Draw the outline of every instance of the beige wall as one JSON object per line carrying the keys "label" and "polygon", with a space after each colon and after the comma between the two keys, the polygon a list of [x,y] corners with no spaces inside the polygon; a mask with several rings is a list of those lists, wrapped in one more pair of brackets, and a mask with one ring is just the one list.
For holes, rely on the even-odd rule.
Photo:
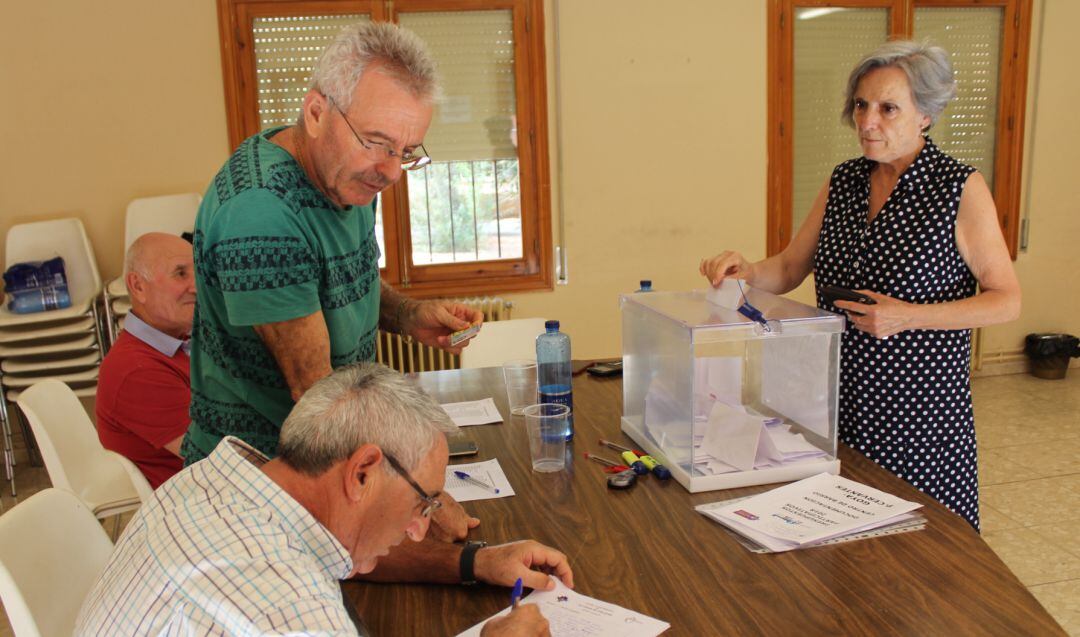
{"label": "beige wall", "polygon": [[[765,255],[766,108],[766,3],[756,0],[684,3],[685,10],[668,11],[651,2],[560,0],[557,23],[561,74],[549,82],[549,105],[554,112],[556,90],[561,102],[559,142],[562,146],[561,184],[569,282],[552,293],[514,295],[515,315],[559,318],[572,337],[575,358],[615,356],[620,350],[618,294],[636,290],[639,279],[650,278],[657,289],[686,290],[704,283],[696,271],[700,259],[727,246],[738,246],[750,256]],[[548,12],[549,30],[556,19]]]}
{"label": "beige wall", "polygon": [[[730,245],[758,258],[765,250],[766,3],[756,0],[686,3],[678,13],[644,0],[559,0],[558,11],[560,75],[549,80],[554,141],[563,144],[554,200],[562,206],[570,283],[547,293],[513,295],[516,316],[558,317],[574,338],[575,357],[615,356],[620,349],[617,294],[634,290],[640,278],[651,278],[660,290],[698,287],[697,260]],[[214,1],[164,3],[117,0],[107,3],[40,0],[7,7],[0,29],[0,82],[10,97],[0,103],[0,233],[14,223],[65,215],[77,215],[85,221],[105,278],[120,273],[124,207],[133,197],[202,190],[228,153]],[[1080,42],[1068,31],[1080,18],[1080,3],[1049,0],[1042,39],[1036,27],[1033,44],[1029,126],[1030,148],[1024,203],[1031,208],[1031,249],[1016,262],[1025,290],[1024,315],[1016,324],[986,330],[983,343],[986,353],[1015,352],[1029,330],[1080,331],[1080,248],[1080,183],[1073,175],[1080,166],[1069,140],[1080,140],[1080,121],[1070,108],[1080,100],[1071,65],[1080,57]],[[555,15],[549,3],[548,22],[554,38]]]}
{"label": "beige wall", "polygon": [[1080,334],[1080,180],[1076,177],[1080,166],[1080,121],[1070,105],[1080,103],[1080,84],[1076,80],[1076,63],[1080,58],[1080,40],[1076,37],[1074,25],[1080,22],[1080,3],[1066,0],[1046,0],[1035,3],[1027,111],[1025,173],[1021,212],[1030,219],[1029,249],[1019,255],[1015,265],[1024,293],[1022,316],[1017,322],[986,329],[982,345],[990,363],[998,353],[1004,362],[1019,358],[1024,336],[1028,333],[1058,331]]}
{"label": "beige wall", "polygon": [[0,105],[0,233],[13,224],[64,216],[80,217],[88,230],[103,278],[118,275],[122,267],[124,213],[127,203],[138,197],[181,192],[201,192],[228,153],[216,14],[214,1],[183,2],[38,0],[5,4],[0,25],[0,83],[6,90]]}

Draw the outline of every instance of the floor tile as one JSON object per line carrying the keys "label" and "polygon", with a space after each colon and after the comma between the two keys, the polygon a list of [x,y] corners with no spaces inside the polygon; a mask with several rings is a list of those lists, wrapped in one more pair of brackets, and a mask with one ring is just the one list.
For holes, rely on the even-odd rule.
{"label": "floor tile", "polygon": [[[1023,475],[1031,475],[1036,478],[1080,474],[1080,438],[1075,438],[1025,445],[1004,447],[992,452],[993,456],[991,467],[1005,470],[992,476],[996,478],[1002,478],[1001,482],[1021,480]],[[1008,480],[1008,473],[1019,468],[1027,470],[1017,472],[1015,480]],[[996,461],[1002,461],[995,467]]]}
{"label": "floor tile", "polygon": [[1073,555],[1029,528],[983,532],[983,538],[1025,586],[1030,586],[1080,578],[1080,557]]}
{"label": "floor tile", "polygon": [[1007,448],[996,450],[986,450],[980,449],[978,453],[978,470],[980,487],[1035,479],[1039,477],[1045,477],[1006,456],[1002,452],[1013,448]]}
{"label": "floor tile", "polygon": [[1073,523],[1040,525],[1028,527],[1048,541],[1077,557],[1080,558],[1080,534],[1077,533],[1077,526]]}
{"label": "floor tile", "polygon": [[1080,579],[1071,580],[1029,587],[1030,591],[1070,636],[1080,637]]}
{"label": "floor tile", "polygon": [[985,486],[980,491],[982,499],[988,504],[1009,517],[1027,526],[1041,525],[1049,523],[1060,523],[1075,520],[1080,521],[1080,474],[1013,483]]}
{"label": "floor tile", "polygon": [[979,508],[980,512],[980,526],[983,533],[1002,530],[1018,528],[1023,528],[1023,525],[1019,522],[1010,518],[985,502],[981,497],[980,500]]}

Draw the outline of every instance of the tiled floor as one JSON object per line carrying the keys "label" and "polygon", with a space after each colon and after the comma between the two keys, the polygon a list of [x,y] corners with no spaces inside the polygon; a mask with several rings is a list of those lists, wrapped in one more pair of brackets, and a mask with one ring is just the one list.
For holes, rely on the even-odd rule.
{"label": "tiled floor", "polygon": [[[981,509],[983,538],[1071,636],[1080,637],[1080,515],[1080,370],[1073,369],[1065,381],[1044,381],[1025,374],[980,378],[974,380],[974,397],[980,461]],[[17,436],[17,481],[20,499],[50,485],[44,469],[29,466],[21,438]],[[0,510],[6,510],[15,504],[6,483],[0,483]],[[0,637],[12,635],[5,617],[0,617]]]}
{"label": "tiled floor", "polygon": [[1080,497],[1080,373],[1074,368],[1064,381],[1044,381],[1028,375],[1012,375],[976,379],[973,386],[979,454],[982,530],[984,539],[1070,635],[1080,636]]}

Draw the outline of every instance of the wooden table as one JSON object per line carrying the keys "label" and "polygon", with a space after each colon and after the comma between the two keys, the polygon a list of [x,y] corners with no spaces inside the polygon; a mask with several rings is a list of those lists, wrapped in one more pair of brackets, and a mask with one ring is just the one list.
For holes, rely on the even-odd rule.
{"label": "wooden table", "polygon": [[[465,428],[465,432],[480,444],[480,454],[468,462],[497,457],[517,493],[514,497],[466,503],[465,507],[483,521],[472,537],[496,543],[531,537],[568,554],[579,592],[667,621],[672,627],[665,635],[1026,635],[1065,635],[1060,627],[977,534],[962,519],[847,447],[840,448],[843,476],[922,504],[928,523],[926,530],[779,554],[751,554],[718,525],[691,509],[693,505],[764,491],[766,486],[691,495],[673,480],[664,483],[649,477],[627,492],[608,491],[600,465],[581,458],[584,451],[599,451],[599,436],[632,444],[619,430],[622,407],[621,379],[599,379],[586,375],[574,379],[575,427],[572,462],[564,473],[532,473],[522,417],[501,424]],[[394,585],[349,582],[343,585],[347,604],[352,604],[374,635],[453,635],[501,610],[508,602],[508,589],[488,586]],[[502,414],[509,414],[500,368],[420,373],[418,382],[442,403],[493,397]]]}

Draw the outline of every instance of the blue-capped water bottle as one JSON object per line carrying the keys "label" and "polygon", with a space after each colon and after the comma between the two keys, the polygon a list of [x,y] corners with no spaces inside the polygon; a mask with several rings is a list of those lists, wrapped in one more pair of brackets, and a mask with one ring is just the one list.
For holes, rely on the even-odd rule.
{"label": "blue-capped water bottle", "polygon": [[573,423],[571,351],[570,339],[568,335],[559,331],[560,323],[556,320],[548,320],[545,324],[547,332],[536,337],[536,351],[540,402],[566,405],[571,411],[567,421],[566,440],[570,441],[574,436]]}

